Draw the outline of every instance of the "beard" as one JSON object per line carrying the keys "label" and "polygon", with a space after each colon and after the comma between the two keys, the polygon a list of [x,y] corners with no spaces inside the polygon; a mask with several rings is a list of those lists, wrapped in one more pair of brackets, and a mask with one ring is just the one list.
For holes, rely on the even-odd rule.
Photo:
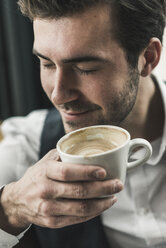
{"label": "beard", "polygon": [[111,124],[111,125],[115,125],[120,126],[120,125],[127,117],[132,110],[135,104],[137,96],[139,83],[139,78],[140,78],[138,69],[137,68],[135,69],[129,69],[128,79],[124,85],[122,90],[113,98],[108,103],[108,111],[107,116],[108,114],[107,122]]}
{"label": "beard", "polygon": [[[63,121],[65,129],[69,129],[71,131],[80,128],[93,125],[115,125],[120,126],[120,125],[127,117],[132,110],[135,104],[137,96],[139,81],[139,73],[137,68],[133,69],[129,68],[128,78],[124,84],[123,82],[123,87],[120,91],[115,93],[110,96],[110,99],[105,102],[105,107],[106,105],[104,112],[103,110],[99,105],[92,103],[88,101],[84,101],[78,100],[66,103],[62,105],[57,106],[57,109],[62,110],[72,110],[78,112],[84,112],[88,111],[91,113],[89,117],[82,120],[68,121],[63,120]],[[63,119],[63,115],[62,118]]]}

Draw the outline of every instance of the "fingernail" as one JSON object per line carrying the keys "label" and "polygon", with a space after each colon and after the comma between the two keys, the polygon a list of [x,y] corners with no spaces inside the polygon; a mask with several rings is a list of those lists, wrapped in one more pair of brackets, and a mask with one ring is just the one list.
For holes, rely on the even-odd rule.
{"label": "fingernail", "polygon": [[114,191],[115,193],[121,191],[123,188],[124,187],[121,181],[117,180],[114,185]]}
{"label": "fingernail", "polygon": [[97,179],[104,179],[106,176],[106,171],[103,169],[98,169],[100,170],[96,170],[93,174],[93,176]]}

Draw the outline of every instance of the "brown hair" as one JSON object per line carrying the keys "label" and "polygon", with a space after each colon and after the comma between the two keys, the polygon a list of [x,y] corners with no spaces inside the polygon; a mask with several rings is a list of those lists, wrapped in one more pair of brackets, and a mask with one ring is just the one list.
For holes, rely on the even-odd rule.
{"label": "brown hair", "polygon": [[117,20],[116,33],[116,38],[119,43],[125,51],[129,63],[133,68],[137,65],[139,53],[147,46],[149,42],[152,37],[158,37],[162,43],[163,32],[166,22],[166,0],[100,0],[19,0],[18,3],[23,14],[33,20],[36,18],[47,19],[59,18],[64,16],[68,16],[83,11],[88,8],[96,5],[99,3],[106,3],[111,5],[115,10]]}

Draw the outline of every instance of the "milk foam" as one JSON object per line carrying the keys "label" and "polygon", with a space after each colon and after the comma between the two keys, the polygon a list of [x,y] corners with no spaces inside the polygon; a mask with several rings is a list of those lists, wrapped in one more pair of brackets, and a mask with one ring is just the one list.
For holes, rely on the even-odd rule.
{"label": "milk foam", "polygon": [[61,143],[61,150],[66,153],[73,155],[89,156],[102,153],[116,148],[120,146],[126,141],[128,137],[127,136],[123,131],[114,129],[112,128],[107,128],[103,127],[105,128],[92,128],[88,129],[80,130],[77,132],[69,134],[65,140]]}
{"label": "milk foam", "polygon": [[66,152],[73,155],[77,155],[90,156],[95,154],[99,154],[113,149],[119,146],[112,143],[102,139],[96,139],[94,140],[90,140],[82,141],[76,144],[71,146],[71,147],[66,150]]}

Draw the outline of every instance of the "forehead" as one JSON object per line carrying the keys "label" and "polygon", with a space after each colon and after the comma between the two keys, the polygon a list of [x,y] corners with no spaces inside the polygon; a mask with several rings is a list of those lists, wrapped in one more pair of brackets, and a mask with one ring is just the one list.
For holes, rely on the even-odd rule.
{"label": "forehead", "polygon": [[85,50],[91,52],[97,48],[99,53],[103,48],[107,48],[112,42],[112,48],[116,42],[114,40],[114,20],[112,12],[110,6],[105,4],[96,6],[87,10],[82,13],[77,14],[67,17],[63,17],[56,19],[34,19],[34,38],[35,36],[34,45],[35,49],[48,55],[52,56],[53,51],[58,54],[58,52],[62,53],[62,47],[63,49],[63,53],[67,54],[78,51],[79,52]]}

